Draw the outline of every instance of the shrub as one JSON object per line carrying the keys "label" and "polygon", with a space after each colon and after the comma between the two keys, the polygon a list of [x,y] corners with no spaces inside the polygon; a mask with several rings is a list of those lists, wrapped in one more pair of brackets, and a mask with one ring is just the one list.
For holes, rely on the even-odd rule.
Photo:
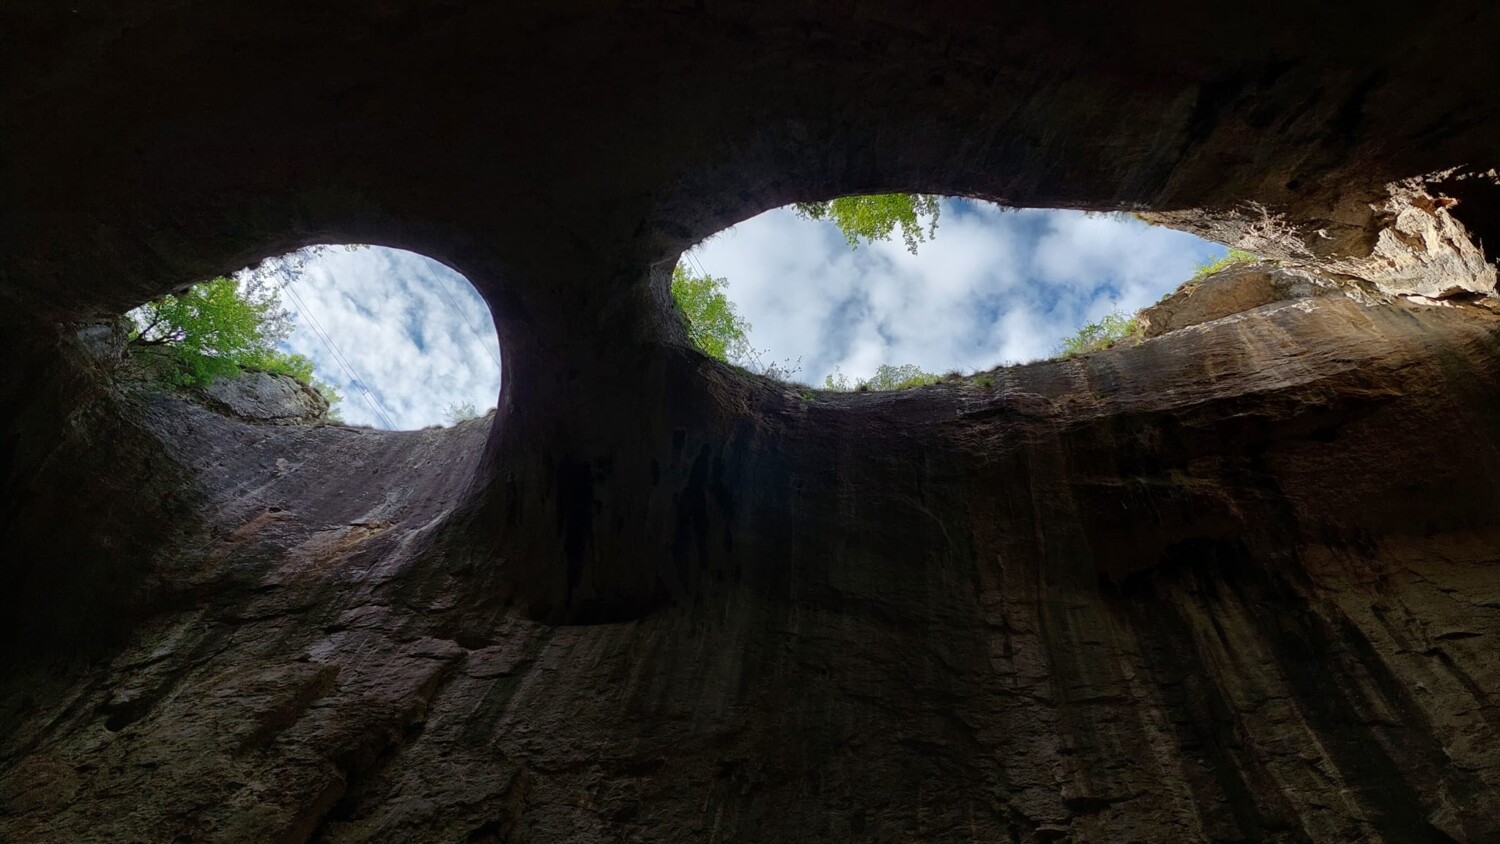
{"label": "shrub", "polygon": [[1226,255],[1218,259],[1199,266],[1195,272],[1193,278],[1200,279],[1218,272],[1243,264],[1254,263],[1260,260],[1257,256],[1242,250],[1231,248]]}
{"label": "shrub", "polygon": [[1059,346],[1058,355],[1065,358],[1096,351],[1107,349],[1124,340],[1139,337],[1140,327],[1136,318],[1127,316],[1118,310],[1106,315],[1096,322],[1089,323],[1080,328],[1074,336],[1064,339]]}
{"label": "shrub", "polygon": [[462,422],[477,418],[478,414],[476,407],[472,402],[460,402],[454,401],[447,406],[444,413],[445,418],[449,425],[456,425]]}
{"label": "shrub", "polygon": [[852,385],[848,378],[837,368],[825,378],[823,389],[833,391],[850,392],[889,391],[933,384],[943,380],[941,376],[922,370],[912,363],[898,366],[882,364],[871,378],[856,380]]}

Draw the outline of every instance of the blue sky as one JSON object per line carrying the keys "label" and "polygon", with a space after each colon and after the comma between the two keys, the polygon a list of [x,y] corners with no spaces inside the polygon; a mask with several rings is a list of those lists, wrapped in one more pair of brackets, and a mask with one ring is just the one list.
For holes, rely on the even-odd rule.
{"label": "blue sky", "polygon": [[[850,248],[833,224],[803,220],[786,208],[768,212],[711,238],[684,256],[687,265],[728,279],[727,294],[751,325],[750,340],[764,362],[800,366],[793,379],[818,386],[835,367],[851,379],[870,376],[878,365],[912,363],[932,372],[972,371],[1051,356],[1062,338],[1114,309],[1131,313],[1176,288],[1198,265],[1224,255],[1225,248],[1179,232],[1147,225],[1129,216],[1038,210],[1005,211],[986,203],[945,198],[936,236],[912,256],[899,241]],[[495,405],[500,381],[497,339],[487,307],[464,277],[437,262],[409,252],[373,247],[351,251],[328,249],[308,260],[283,303],[297,315],[288,348],[313,358],[318,377],[337,386],[345,396],[341,412],[348,423],[407,429],[443,423],[447,406],[471,402],[480,413]],[[320,328],[349,365],[346,370],[320,336]],[[372,391],[368,399],[350,378],[349,369]]]}
{"label": "blue sky", "polygon": [[335,246],[309,258],[282,295],[283,305],[294,314],[294,332],[283,346],[313,359],[316,377],[335,386],[345,397],[339,409],[346,422],[382,428],[412,429],[443,423],[449,405],[471,403],[480,414],[495,405],[500,385],[499,345],[488,307],[464,277],[430,258],[400,250],[370,247],[350,251]]}
{"label": "blue sky", "polygon": [[764,352],[763,363],[801,362],[797,379],[817,385],[836,367],[849,378],[867,377],[881,364],[915,364],[931,372],[971,371],[1052,356],[1061,339],[1116,308],[1129,313],[1154,302],[1189,278],[1197,266],[1226,254],[1225,248],[1184,233],[1148,225],[1128,215],[1026,209],[1005,211],[989,203],[944,199],[936,236],[912,255],[899,240],[850,248],[833,224],[803,220],[786,208],[769,212],[715,236],[689,253],[689,267],[727,278],[730,298],[751,324],[750,343]]}

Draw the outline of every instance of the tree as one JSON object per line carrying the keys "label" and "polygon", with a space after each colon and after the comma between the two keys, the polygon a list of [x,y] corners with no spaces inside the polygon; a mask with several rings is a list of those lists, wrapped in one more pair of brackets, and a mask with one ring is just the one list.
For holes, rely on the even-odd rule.
{"label": "tree", "polygon": [[[761,352],[753,348],[747,340],[751,325],[740,315],[726,294],[727,278],[693,274],[680,263],[674,269],[671,293],[686,322],[690,339],[701,351],[713,358],[750,369],[768,377],[786,381],[801,368],[799,363],[764,364]],[[844,197],[826,202],[798,203],[795,211],[805,219],[831,221],[842,231],[850,246],[890,238],[899,227],[908,249],[915,254],[919,243],[935,235],[940,209],[938,196],[919,194],[886,194]],[[898,389],[915,383],[904,383],[901,377],[886,375],[891,383],[903,382],[897,387],[870,386],[880,383],[885,370],[907,372],[905,378],[924,378],[920,383],[933,383],[938,378],[911,366],[903,367],[882,367],[872,379],[860,382],[860,389]],[[849,389],[846,382],[844,387],[831,386],[827,389]]]}
{"label": "tree", "polygon": [[[933,195],[896,193],[845,197],[823,202],[796,203],[795,208],[798,215],[811,220],[828,220],[840,228],[851,248],[857,247],[861,241],[869,243],[890,238],[898,227],[908,250],[915,254],[920,243],[934,236],[940,214],[939,198]],[[924,234],[923,220],[927,223]]]}
{"label": "tree", "polygon": [[686,320],[690,338],[699,349],[709,356],[724,362],[743,364],[754,358],[754,352],[748,341],[749,323],[740,315],[724,293],[728,279],[713,277],[707,274],[693,275],[679,263],[674,271],[671,289],[673,298]]}
{"label": "tree", "polygon": [[895,365],[881,364],[871,378],[857,380],[852,385],[846,376],[836,368],[833,373],[825,378],[824,389],[835,391],[891,391],[932,384],[942,380],[940,376],[922,370],[914,364]]}
{"label": "tree", "polygon": [[313,378],[314,363],[305,356],[283,352],[275,346],[292,332],[291,314],[281,306],[278,286],[264,278],[253,277],[242,283],[227,276],[194,285],[183,293],[165,296],[129,312],[134,327],[129,340],[132,347],[158,349],[165,353],[157,359],[165,365],[167,379],[181,386],[204,386],[219,378],[231,377],[246,368],[286,374],[314,387],[330,402],[330,409],[341,399],[333,388]]}
{"label": "tree", "polygon": [[224,277],[195,285],[182,294],[164,296],[131,312],[136,328],[130,338],[131,344],[138,347],[162,347],[171,352],[179,370],[173,380],[198,386],[237,373],[241,367],[280,368],[295,376],[310,377],[312,362],[276,352],[274,344],[290,333],[290,316],[281,306],[275,290],[264,285],[242,289],[234,279]]}

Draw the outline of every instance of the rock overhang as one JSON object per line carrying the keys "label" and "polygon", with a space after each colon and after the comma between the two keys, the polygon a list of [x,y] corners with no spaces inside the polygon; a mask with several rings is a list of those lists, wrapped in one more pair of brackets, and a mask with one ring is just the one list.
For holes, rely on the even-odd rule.
{"label": "rock overhang", "polygon": [[[143,1],[110,10],[21,9],[5,82],[8,219],[1,262],[7,333],[7,560],[26,600],[133,610],[101,667],[11,675],[4,763],[5,829],[26,837],[148,834],[372,840],[415,827],[427,837],[742,838],[947,836],[963,828],[998,838],[1298,837],[1332,840],[1492,836],[1499,768],[1484,711],[1500,677],[1483,649],[1493,618],[1495,334],[1488,314],[1464,300],[1493,289],[1492,261],[1450,233],[1487,233],[1486,157],[1495,147],[1493,9],[1392,10],[1279,3],[1248,10],[1159,1],[1125,8],[886,4],[836,14],[794,3],[500,8],[398,2],[346,11],[245,3],[213,11]],[[673,336],[651,278],[695,238],[786,201],[892,188],[964,193],[1025,205],[1144,210],[1228,241],[1257,236],[1309,271],[1338,260],[1335,283],[1364,282],[1367,299],[1330,296],[1202,324],[1126,350],[1000,372],[993,392],[944,385],[901,397],[800,398],[700,358]],[[263,447],[316,457],[330,488],[279,475],[273,488],[320,492],[322,504],[272,513],[237,484],[165,451],[130,409],[78,415],[99,394],[48,345],[42,325],[135,304],[171,285],[317,239],[415,247],[464,271],[492,304],[506,344],[508,381],[481,459],[461,464],[434,442],[399,519],[342,510],[340,489],[379,491],[338,459],[349,446],[278,435]],[[109,723],[171,765],[130,768],[92,738]],[[41,578],[38,571],[119,572],[144,572],[110,604],[86,578]],[[381,484],[413,471],[412,455],[370,443]],[[38,528],[83,508],[66,543]],[[1448,302],[1449,308],[1383,301],[1402,294]],[[223,444],[207,436],[193,446],[211,464]]]}

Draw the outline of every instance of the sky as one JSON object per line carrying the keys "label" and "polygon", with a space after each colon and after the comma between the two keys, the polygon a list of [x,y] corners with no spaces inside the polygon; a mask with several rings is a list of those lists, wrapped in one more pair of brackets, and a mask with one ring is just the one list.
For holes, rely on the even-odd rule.
{"label": "sky", "polygon": [[[936,235],[912,256],[898,240],[851,248],[832,223],[803,220],[786,208],[770,211],[719,234],[684,255],[689,269],[727,278],[727,295],[750,325],[749,339],[764,363],[795,367],[792,379],[817,386],[836,369],[850,380],[871,376],[880,364],[914,364],[933,373],[968,372],[1052,356],[1064,336],[1116,309],[1129,314],[1161,298],[1191,276],[1196,267],[1224,255],[1226,248],[1180,232],[1152,227],[1129,216],[1028,209],[1003,211],[997,205],[945,198]],[[308,259],[282,299],[297,327],[284,347],[314,359],[316,376],[340,389],[345,422],[383,428],[412,429],[448,422],[448,408],[468,403],[480,414],[496,405],[500,382],[498,343],[488,308],[465,278],[450,268],[417,254],[375,246],[350,251],[335,246]]]}
{"label": "sky", "polygon": [[449,407],[469,404],[480,414],[496,405],[500,387],[499,343],[488,307],[465,277],[439,262],[411,252],[368,245],[351,251],[341,247],[327,248],[308,258],[284,290],[281,304],[293,314],[294,330],[282,348],[312,358],[315,378],[335,386],[344,398],[338,409],[345,423],[405,431],[449,422]]}
{"label": "sky", "polygon": [[1027,209],[1002,211],[997,205],[966,200],[944,199],[935,236],[912,255],[898,239],[851,249],[835,225],[801,219],[787,208],[768,212],[709,239],[687,254],[688,269],[726,278],[728,295],[751,325],[750,344],[762,352],[762,363],[801,365],[794,379],[818,386],[835,367],[851,381],[872,375],[879,364],[914,364],[929,372],[972,371],[1053,356],[1061,339],[1116,309],[1129,314],[1160,299],[1190,277],[1197,266],[1225,255],[1227,248],[1181,232],[1148,225],[1129,215]]}

